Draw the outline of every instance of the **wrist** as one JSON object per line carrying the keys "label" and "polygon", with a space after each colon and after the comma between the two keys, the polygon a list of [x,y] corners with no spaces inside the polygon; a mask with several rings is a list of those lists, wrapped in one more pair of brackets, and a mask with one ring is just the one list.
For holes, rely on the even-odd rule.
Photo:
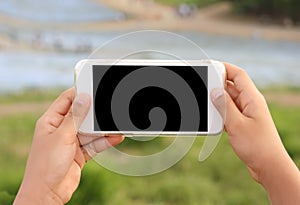
{"label": "wrist", "polygon": [[268,144],[267,146],[260,147],[257,151],[257,161],[256,168],[257,180],[260,184],[266,188],[267,188],[268,185],[270,180],[273,181],[275,176],[283,174],[286,169],[288,165],[293,164],[293,162],[287,152],[275,128],[275,133],[269,137]]}
{"label": "wrist", "polygon": [[261,180],[260,182],[267,192],[272,204],[299,204],[300,200],[300,175],[299,170],[295,164],[289,156],[287,152],[283,152],[285,153],[274,156],[275,160],[272,160],[272,164],[269,162],[261,173]]}
{"label": "wrist", "polygon": [[54,193],[48,189],[44,188],[44,189],[39,186],[36,186],[32,184],[31,183],[29,187],[28,185],[22,183],[22,184],[16,197],[14,203],[14,205],[32,204],[33,205],[43,204],[52,205],[62,205],[64,204],[60,198]]}

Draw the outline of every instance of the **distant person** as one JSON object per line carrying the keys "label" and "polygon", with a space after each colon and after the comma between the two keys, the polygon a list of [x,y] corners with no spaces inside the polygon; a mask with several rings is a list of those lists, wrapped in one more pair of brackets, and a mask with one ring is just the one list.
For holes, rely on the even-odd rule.
{"label": "distant person", "polygon": [[178,15],[183,18],[191,17],[195,12],[197,9],[195,5],[191,5],[184,3],[182,3],[178,6],[177,11]]}
{"label": "distant person", "polygon": [[[293,205],[300,204],[300,173],[295,164],[289,156],[282,143],[271,116],[264,98],[247,75],[245,71],[233,65],[225,63],[227,74],[227,87],[225,92],[221,89],[214,90],[211,94],[212,100],[224,118],[226,131],[228,134],[230,143],[235,152],[247,167],[253,179],[262,185],[267,192],[272,205]],[[78,186],[82,169],[86,161],[90,159],[89,152],[98,153],[111,146],[117,145],[123,140],[123,136],[111,136],[99,139],[83,146],[79,143],[73,121],[73,117],[82,121],[89,110],[90,102],[89,96],[81,93],[73,102],[74,89],[70,89],[60,96],[37,122],[33,142],[28,160],[24,178],[16,198],[14,204],[63,204],[67,203]],[[222,109],[224,105],[224,94],[226,99],[226,112]],[[72,114],[71,104],[76,107]]]}

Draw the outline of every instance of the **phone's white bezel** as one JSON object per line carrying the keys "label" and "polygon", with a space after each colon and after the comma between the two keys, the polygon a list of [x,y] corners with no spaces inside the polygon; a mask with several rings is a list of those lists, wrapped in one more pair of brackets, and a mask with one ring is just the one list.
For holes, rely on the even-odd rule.
{"label": "phone's white bezel", "polygon": [[[222,132],[224,125],[223,120],[221,116],[212,103],[210,99],[210,92],[215,88],[223,88],[225,84],[226,77],[226,73],[225,68],[223,64],[217,61],[211,60],[189,60],[185,61],[179,60],[141,60],[131,59],[119,60],[97,59],[93,60],[87,59],[89,60],[82,60],[78,62],[75,68],[75,82],[76,94],[81,93],[85,93],[89,94],[92,98],[91,103],[91,107],[86,117],[79,128],[79,132],[84,134],[93,135],[98,135],[121,134],[131,136],[135,136],[166,135],[164,136],[175,135],[184,135],[188,136],[205,135],[216,135]],[[208,95],[208,132],[186,132],[182,131],[178,132],[167,132],[163,131],[159,132],[131,131],[94,131],[94,122],[93,109],[94,105],[93,92],[93,85],[92,66],[94,65],[127,65],[160,66],[168,66],[172,65],[177,66],[208,66],[208,80],[207,84],[209,97]]]}

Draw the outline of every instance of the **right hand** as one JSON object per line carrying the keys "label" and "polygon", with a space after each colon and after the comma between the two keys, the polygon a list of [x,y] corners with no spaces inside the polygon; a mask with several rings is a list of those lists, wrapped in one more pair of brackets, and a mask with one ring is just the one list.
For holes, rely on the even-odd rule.
{"label": "right hand", "polygon": [[[267,106],[265,99],[255,86],[245,71],[238,67],[224,62],[227,74],[227,87],[225,92],[219,89],[213,90],[212,97],[213,102],[219,111],[221,113],[225,123],[225,128],[228,134],[229,140],[234,150],[239,157],[247,166],[252,176],[256,181],[261,182],[260,176],[265,166],[266,166],[273,161],[274,157],[285,153],[285,151]],[[224,95],[225,93],[226,105],[224,105]]]}
{"label": "right hand", "polygon": [[223,89],[216,89],[212,91],[211,96],[214,104],[224,119],[226,129],[230,143],[238,157],[245,163],[253,178],[264,186],[270,198],[271,204],[275,205],[290,204],[288,205],[300,204],[300,174],[298,169],[292,160],[289,156],[282,143],[270,113],[265,99],[255,86],[245,71],[238,67],[224,62],[227,73],[227,87],[225,92]]}

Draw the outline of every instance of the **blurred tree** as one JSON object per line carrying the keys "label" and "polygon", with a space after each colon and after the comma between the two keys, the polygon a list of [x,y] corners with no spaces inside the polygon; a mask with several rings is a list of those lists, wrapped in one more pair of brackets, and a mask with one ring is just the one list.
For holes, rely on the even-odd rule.
{"label": "blurred tree", "polygon": [[164,3],[172,5],[178,5],[182,4],[195,5],[199,7],[209,5],[214,3],[228,1],[233,3],[234,9],[237,13],[241,14],[252,15],[257,15],[260,17],[265,17],[271,20],[281,20],[282,23],[289,23],[300,24],[300,0],[156,0],[157,2]]}
{"label": "blurred tree", "polygon": [[15,196],[10,194],[6,191],[1,191],[0,194],[0,205],[12,204],[15,197]]}
{"label": "blurred tree", "polygon": [[241,13],[246,14],[250,14],[264,16],[262,15],[269,16],[272,18],[285,20],[289,19],[295,23],[296,23],[300,21],[300,1],[298,0],[263,0],[265,1],[257,0],[229,0],[233,3],[235,11]]}

